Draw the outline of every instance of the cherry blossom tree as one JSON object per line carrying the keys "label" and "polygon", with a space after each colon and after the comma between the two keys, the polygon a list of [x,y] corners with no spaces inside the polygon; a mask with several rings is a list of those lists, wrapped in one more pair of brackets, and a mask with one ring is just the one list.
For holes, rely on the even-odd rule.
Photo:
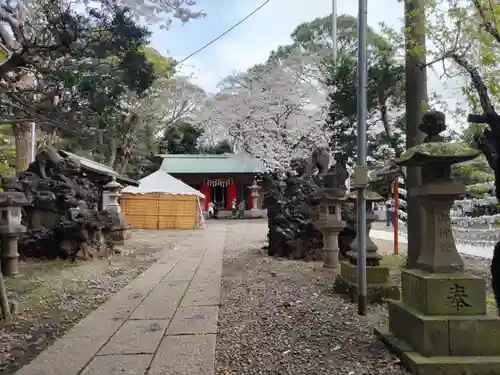
{"label": "cherry blossom tree", "polygon": [[325,144],[328,138],[324,130],[323,110],[326,103],[324,93],[321,89],[303,81],[294,72],[301,70],[293,65],[301,62],[291,59],[284,63],[269,63],[245,73],[239,73],[225,79],[223,88],[205,109],[201,121],[205,129],[205,133],[201,140],[202,143],[214,143],[228,138],[236,148],[244,151],[264,162],[269,168],[274,170],[288,167],[292,159],[306,156],[313,148]]}

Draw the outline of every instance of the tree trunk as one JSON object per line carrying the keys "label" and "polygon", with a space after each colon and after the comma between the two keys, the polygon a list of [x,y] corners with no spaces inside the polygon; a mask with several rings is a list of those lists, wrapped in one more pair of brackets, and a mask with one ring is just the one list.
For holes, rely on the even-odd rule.
{"label": "tree trunk", "polygon": [[116,141],[113,139],[110,140],[109,148],[110,152],[108,162],[108,166],[113,169],[114,168],[115,160],[116,162],[117,152]]}
{"label": "tree trunk", "polygon": [[22,123],[13,125],[13,132],[15,139],[15,147],[16,151],[15,164],[16,172],[21,172],[27,170],[30,162],[31,144],[31,123]]}
{"label": "tree trunk", "polygon": [[[406,114],[406,145],[407,149],[422,143],[424,136],[419,127],[423,114],[423,105],[427,103],[426,56],[423,52],[415,53],[415,47],[420,51],[425,51],[425,27],[424,0],[410,0],[405,2],[405,26],[409,29],[406,38],[405,74]],[[412,189],[420,185],[420,167],[406,167],[407,179],[406,183],[407,199],[408,263],[408,269],[416,269],[417,261],[421,252],[421,240],[423,236],[424,218],[423,212],[417,197],[412,193]]]}
{"label": "tree trunk", "polygon": [[127,173],[129,165],[130,153],[127,151],[126,150],[121,161],[119,170],[118,170],[121,175],[125,175]]}

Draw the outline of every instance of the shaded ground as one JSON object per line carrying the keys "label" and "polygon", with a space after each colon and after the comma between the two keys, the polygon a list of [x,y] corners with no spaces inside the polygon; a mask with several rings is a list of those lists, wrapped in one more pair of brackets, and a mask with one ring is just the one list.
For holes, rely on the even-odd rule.
{"label": "shaded ground", "polygon": [[23,262],[21,266],[21,275],[15,278],[7,279],[7,288],[11,301],[18,301],[18,313],[13,323],[0,325],[0,374],[12,374],[19,368],[28,362],[75,323],[131,281],[141,272],[150,266],[159,256],[161,251],[174,246],[179,232],[167,232],[144,231],[135,231],[132,238],[122,249],[122,254],[113,256],[108,259],[71,263],[64,261],[53,261],[47,262],[33,261]]}
{"label": "shaded ground", "polygon": [[309,263],[268,258],[262,249],[267,229],[265,223],[261,221],[242,224],[235,223],[233,229],[229,229],[224,256],[223,285],[216,356],[216,375],[273,374],[279,375],[296,374],[408,374],[398,362],[372,334],[372,327],[369,322],[357,316],[356,306],[345,302],[332,293],[333,275],[323,272],[319,263]]}

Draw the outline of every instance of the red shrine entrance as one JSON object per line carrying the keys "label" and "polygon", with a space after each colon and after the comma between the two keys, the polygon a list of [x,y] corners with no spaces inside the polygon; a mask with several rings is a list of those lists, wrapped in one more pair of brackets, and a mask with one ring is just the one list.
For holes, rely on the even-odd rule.
{"label": "red shrine entrance", "polygon": [[232,203],[233,199],[236,199],[237,204],[242,200],[246,200],[246,209],[248,210],[253,208],[250,185],[242,184],[235,184],[233,178],[229,177],[230,178],[205,178],[199,191],[205,195],[205,205],[204,210],[207,211],[209,207],[210,202],[215,202],[218,208],[224,210],[232,210]]}

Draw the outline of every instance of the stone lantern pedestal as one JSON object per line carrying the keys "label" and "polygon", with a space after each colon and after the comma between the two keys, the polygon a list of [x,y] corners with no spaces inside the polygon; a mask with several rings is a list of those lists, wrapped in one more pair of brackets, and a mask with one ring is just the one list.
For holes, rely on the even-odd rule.
{"label": "stone lantern pedestal", "polygon": [[0,192],[0,232],[1,248],[0,257],[2,274],[5,276],[13,276],[19,273],[18,266],[18,239],[20,235],[26,231],[26,227],[21,224],[22,214],[21,207],[27,205],[28,201],[23,193],[15,191],[14,180],[9,180],[4,185],[4,191]]}
{"label": "stone lantern pedestal", "polygon": [[414,147],[403,154],[397,164],[404,166],[422,166],[422,184],[409,192],[419,198],[425,214],[425,225],[422,250],[415,269],[402,271],[402,300],[389,300],[389,320],[388,329],[377,329],[378,334],[400,357],[404,365],[415,374],[500,374],[500,317],[487,314],[485,279],[464,273],[464,264],[456,248],[451,228],[450,209],[454,199],[465,191],[465,187],[451,180],[451,165],[473,159],[480,153],[460,144],[446,143],[439,134],[444,128],[444,114],[432,112],[425,115],[421,130],[428,134],[425,143]]}
{"label": "stone lantern pedestal", "polygon": [[[382,257],[378,252],[378,247],[370,237],[371,224],[378,219],[373,210],[373,202],[383,201],[383,197],[376,193],[371,191],[367,191],[366,202],[366,228],[366,259],[367,265],[366,269],[367,283],[367,300],[372,303],[376,302],[380,302],[387,298],[399,299],[400,295],[399,288],[389,281],[389,267],[379,265]],[[357,235],[350,246],[351,250],[347,254],[349,261],[341,261],[341,272],[336,280],[334,289],[336,293],[349,296],[350,300],[354,302],[358,301],[357,270],[358,259],[357,242]],[[356,200],[356,194],[348,195],[348,200]]]}
{"label": "stone lantern pedestal", "polygon": [[252,204],[252,208],[250,212],[252,218],[260,218],[263,216],[262,212],[258,207],[258,200],[260,188],[260,186],[258,185],[256,180],[255,179],[252,185],[247,188],[249,188],[251,192]]}
{"label": "stone lantern pedestal", "polygon": [[107,195],[108,199],[108,204],[105,210],[111,215],[113,223],[112,235],[112,239],[115,244],[119,245],[123,245],[126,239],[130,238],[127,232],[127,228],[124,217],[121,211],[121,208],[118,202],[120,195],[120,191],[122,186],[114,179],[103,187]]}
{"label": "stone lantern pedestal", "polygon": [[323,233],[323,245],[324,267],[333,269],[340,267],[338,240],[338,236],[347,223],[341,220],[341,203],[345,200],[342,193],[339,193],[338,189],[332,188],[324,188],[320,190],[321,199],[319,206],[319,211],[317,219],[315,222],[316,227]]}

